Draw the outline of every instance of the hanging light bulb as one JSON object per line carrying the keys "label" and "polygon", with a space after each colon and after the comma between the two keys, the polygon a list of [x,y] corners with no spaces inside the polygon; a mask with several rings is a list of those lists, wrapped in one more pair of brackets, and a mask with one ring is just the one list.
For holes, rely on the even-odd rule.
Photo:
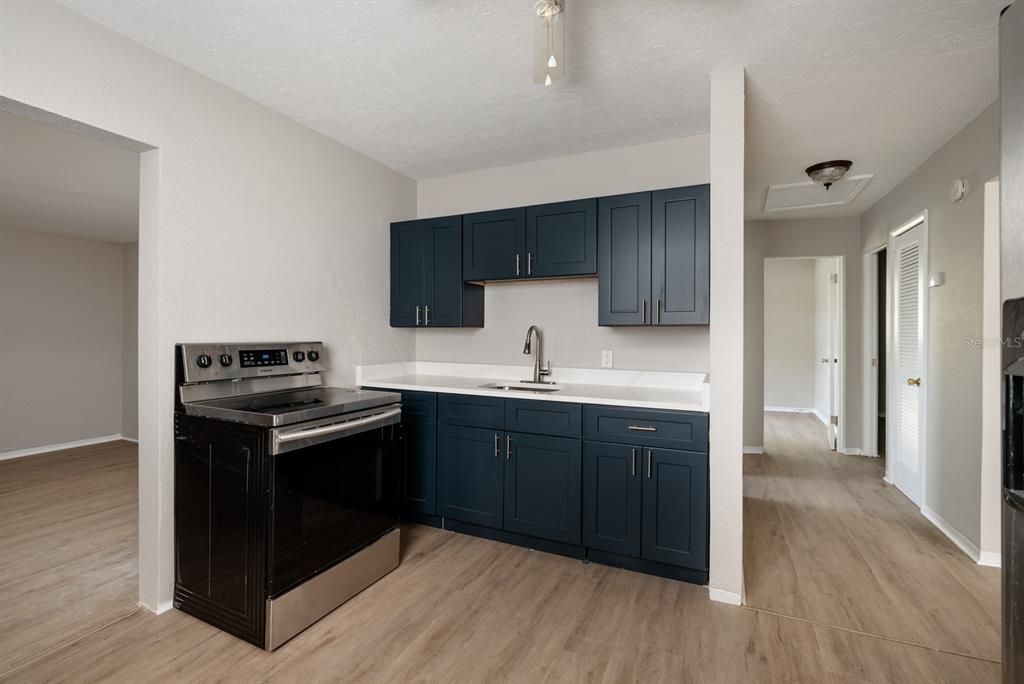
{"label": "hanging light bulb", "polygon": [[564,0],[537,0],[534,7],[536,15],[534,37],[534,82],[548,86],[555,80],[559,80],[564,75],[564,53],[565,13]]}

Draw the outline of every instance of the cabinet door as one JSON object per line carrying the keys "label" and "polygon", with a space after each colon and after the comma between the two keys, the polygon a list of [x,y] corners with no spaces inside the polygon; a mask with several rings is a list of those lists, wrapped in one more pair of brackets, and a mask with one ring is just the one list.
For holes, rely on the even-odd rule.
{"label": "cabinet door", "polygon": [[598,205],[599,305],[599,325],[640,325],[649,324],[651,317],[651,192],[600,198]]}
{"label": "cabinet door", "polygon": [[708,454],[657,448],[644,448],[642,558],[697,570],[707,570],[708,536]]}
{"label": "cabinet door", "polygon": [[423,312],[423,325],[429,327],[460,327],[463,322],[462,234],[462,220],[461,216],[424,220],[424,228],[429,234],[429,247],[426,262],[426,294],[424,301],[425,308]]}
{"label": "cabinet door", "polygon": [[518,208],[463,215],[463,277],[466,281],[511,279],[525,276],[526,271],[525,236],[525,209]]}
{"label": "cabinet door", "polygon": [[571,544],[580,544],[581,496],[581,441],[574,439],[516,433],[509,433],[505,464],[504,503],[504,530]]}
{"label": "cabinet door", "polygon": [[416,307],[420,307],[420,323],[422,323],[422,307],[427,303],[426,284],[426,263],[428,256],[429,233],[423,230],[421,221],[408,221],[391,224],[390,283],[390,323],[392,327],[415,327],[417,323]]}
{"label": "cabinet door", "polygon": [[652,294],[654,298],[653,321],[655,325],[707,324],[709,320],[710,270],[710,228],[709,185],[701,185],[653,192],[652,216]]}
{"label": "cabinet door", "polygon": [[526,277],[549,277],[593,274],[597,272],[597,199],[585,199],[528,207],[526,211]]}
{"label": "cabinet door", "polygon": [[502,528],[503,464],[503,433],[487,429],[440,425],[438,429],[438,513],[446,518],[498,529]]}
{"label": "cabinet door", "polygon": [[592,548],[628,556],[639,557],[641,548],[642,448],[624,445],[588,441],[583,444],[583,545]]}
{"label": "cabinet door", "polygon": [[405,511],[432,515],[436,514],[436,481],[437,425],[432,423],[405,422],[405,455],[403,508]]}

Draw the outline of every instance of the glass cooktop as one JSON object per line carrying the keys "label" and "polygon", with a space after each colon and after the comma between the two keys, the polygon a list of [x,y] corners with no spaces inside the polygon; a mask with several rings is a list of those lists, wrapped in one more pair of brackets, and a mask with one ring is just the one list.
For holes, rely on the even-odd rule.
{"label": "glass cooktop", "polygon": [[398,403],[402,399],[398,393],[330,387],[316,387],[183,403],[185,414],[262,426],[276,427]]}

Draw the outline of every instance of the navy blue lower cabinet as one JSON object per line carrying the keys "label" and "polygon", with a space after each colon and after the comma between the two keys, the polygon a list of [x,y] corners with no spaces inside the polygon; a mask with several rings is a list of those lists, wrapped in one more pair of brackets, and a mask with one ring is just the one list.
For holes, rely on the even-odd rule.
{"label": "navy blue lower cabinet", "polygon": [[643,503],[641,556],[645,559],[697,570],[707,570],[708,524],[708,456],[704,453],[646,447],[643,451]]}
{"label": "navy blue lower cabinet", "polygon": [[583,493],[582,540],[586,547],[638,558],[641,550],[642,478],[642,449],[634,446],[587,441],[583,443]]}
{"label": "navy blue lower cabinet", "polygon": [[516,433],[507,433],[504,485],[504,530],[560,542],[579,544],[581,536],[581,442],[576,439]]}
{"label": "navy blue lower cabinet", "polygon": [[404,511],[432,515],[437,514],[436,488],[437,425],[433,423],[407,422],[404,426],[406,439],[404,479]]}
{"label": "navy blue lower cabinet", "polygon": [[437,442],[438,460],[437,478],[438,514],[446,518],[498,529],[502,529],[503,511],[504,441],[502,432],[487,429],[447,425],[439,425]]}

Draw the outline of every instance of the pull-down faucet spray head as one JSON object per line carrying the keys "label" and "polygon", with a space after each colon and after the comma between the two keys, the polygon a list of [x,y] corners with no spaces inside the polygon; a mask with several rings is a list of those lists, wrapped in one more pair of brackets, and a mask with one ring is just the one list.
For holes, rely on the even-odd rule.
{"label": "pull-down faucet spray head", "polygon": [[530,355],[532,350],[532,334],[535,329],[536,331],[536,326],[530,326],[527,332],[523,350],[523,355]]}

